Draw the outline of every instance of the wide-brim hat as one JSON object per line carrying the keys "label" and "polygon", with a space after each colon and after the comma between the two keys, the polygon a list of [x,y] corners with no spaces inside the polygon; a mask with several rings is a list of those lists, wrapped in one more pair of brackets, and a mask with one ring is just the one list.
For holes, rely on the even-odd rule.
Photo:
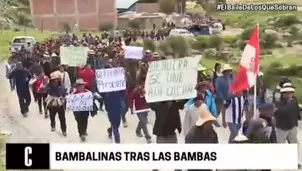
{"label": "wide-brim hat", "polygon": [[295,87],[291,84],[293,83],[288,82],[286,83],[284,83],[280,90],[280,93],[293,92],[295,92]]}
{"label": "wide-brim hat", "polygon": [[161,56],[156,52],[154,52],[152,56],[155,58],[159,58]]}
{"label": "wide-brim hat", "polygon": [[199,112],[199,118],[196,123],[195,125],[198,126],[202,126],[205,122],[212,121],[216,120],[216,119],[210,112],[205,104],[203,104],[198,108]]}
{"label": "wide-brim hat", "polygon": [[264,76],[264,73],[260,71],[257,76],[259,77]]}
{"label": "wide-brim hat", "polygon": [[50,75],[50,80],[59,79],[60,79],[61,74],[60,73],[59,71],[54,71],[56,72],[52,72]]}
{"label": "wide-brim hat", "polygon": [[227,71],[233,70],[233,68],[228,64],[224,64],[222,68],[222,72]]}
{"label": "wide-brim hat", "polygon": [[241,133],[239,133],[234,139],[235,142],[241,142],[248,141],[248,138],[244,135]]}
{"label": "wide-brim hat", "polygon": [[205,71],[207,68],[203,66],[200,64],[199,63],[197,70],[200,71]]}
{"label": "wide-brim hat", "polygon": [[52,53],[51,57],[57,57],[59,56],[54,53]]}
{"label": "wide-brim hat", "polygon": [[48,51],[47,53],[46,51],[43,55],[43,57],[49,57]]}
{"label": "wide-brim hat", "polygon": [[86,82],[84,81],[82,80],[84,79],[77,79],[75,85],[86,85]]}

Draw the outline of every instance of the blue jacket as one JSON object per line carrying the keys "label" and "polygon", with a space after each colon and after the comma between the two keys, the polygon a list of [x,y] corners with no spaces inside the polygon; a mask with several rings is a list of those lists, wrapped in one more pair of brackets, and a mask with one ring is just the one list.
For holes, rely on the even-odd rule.
{"label": "blue jacket", "polygon": [[103,98],[106,111],[108,112],[108,115],[121,115],[122,106],[121,101],[123,100],[124,96],[124,91],[117,91],[113,92],[110,92],[102,94],[101,94]]}
{"label": "blue jacket", "polygon": [[[206,104],[209,110],[214,117],[217,117],[217,113],[215,100],[212,94],[209,90],[206,90],[205,100],[205,104]],[[194,98],[193,98],[189,100],[188,100],[186,104],[185,103],[185,108],[187,108],[193,104],[194,102]]]}
{"label": "blue jacket", "polygon": [[225,100],[225,101],[230,99],[232,96],[230,92],[230,86],[233,80],[232,77],[219,76],[217,79],[215,84],[216,98],[221,100]]}

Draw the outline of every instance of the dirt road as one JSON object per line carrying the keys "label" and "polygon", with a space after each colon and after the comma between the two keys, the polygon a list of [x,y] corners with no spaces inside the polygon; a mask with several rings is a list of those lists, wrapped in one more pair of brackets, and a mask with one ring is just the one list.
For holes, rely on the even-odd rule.
{"label": "dirt road", "polygon": [[[32,143],[30,142],[39,143],[47,142],[54,143],[79,143],[79,140],[75,121],[72,113],[70,112],[66,113],[67,123],[67,137],[62,137],[59,132],[51,132],[49,119],[46,119],[38,113],[38,109],[37,104],[33,102],[31,103],[29,116],[25,119],[20,113],[16,93],[14,92],[10,92],[8,82],[5,77],[4,63],[0,63],[0,85],[1,89],[0,104],[0,132],[11,132],[12,134],[6,138],[7,142],[21,142]],[[87,143],[113,143],[107,138],[107,134],[106,130],[109,125],[108,119],[105,113],[100,112],[97,116],[89,119]],[[121,139],[122,143],[145,143],[144,138],[136,138],[135,131],[138,119],[135,115],[128,114],[127,117],[129,126],[126,128],[120,127],[121,135]],[[228,129],[218,128],[217,131],[220,143],[226,143],[228,136]],[[149,127],[150,133],[152,130],[152,124],[154,121],[154,115],[152,112],[149,117],[150,123]],[[300,135],[299,133],[300,142],[302,142],[302,129],[300,126]],[[179,139],[180,143],[183,143],[183,136],[179,135]],[[184,117],[184,112],[182,112],[180,116]],[[302,147],[299,152],[302,156]],[[57,128],[59,128],[59,120],[57,123]]]}

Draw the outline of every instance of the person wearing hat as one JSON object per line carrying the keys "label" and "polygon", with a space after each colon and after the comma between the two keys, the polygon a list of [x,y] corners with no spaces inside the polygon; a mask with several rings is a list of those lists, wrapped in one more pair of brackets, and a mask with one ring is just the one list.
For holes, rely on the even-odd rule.
{"label": "person wearing hat", "polygon": [[67,136],[67,130],[65,112],[65,107],[64,109],[66,92],[64,87],[61,82],[61,75],[59,71],[55,71],[50,74],[50,79],[48,83],[46,82],[39,88],[42,90],[46,90],[48,94],[48,95],[45,101],[46,101],[46,105],[49,111],[50,124],[52,132],[56,130],[56,115],[58,114],[59,117],[62,134],[63,136]]}
{"label": "person wearing hat", "polygon": [[198,82],[200,82],[205,81],[207,76],[206,72],[205,72],[207,68],[203,66],[200,64],[199,65],[197,69],[198,71]]}
{"label": "person wearing hat", "polygon": [[33,81],[28,84],[32,84],[32,89],[35,97],[36,97],[39,109],[39,113],[42,114],[43,114],[43,108],[44,110],[44,114],[45,118],[48,118],[48,110],[46,106],[47,91],[39,88],[41,87],[41,86],[49,81],[49,79],[45,74],[42,70],[41,73],[37,74],[35,78],[30,81]]}
{"label": "person wearing hat", "polygon": [[298,143],[298,137],[297,139],[298,131],[298,120],[300,119],[300,115],[299,106],[297,101],[293,96],[295,92],[295,88],[292,84],[288,82],[283,84],[280,90],[281,95],[281,99],[276,104],[277,109],[275,113],[276,128],[277,142],[280,143],[286,143],[287,140],[288,142],[289,143]]}
{"label": "person wearing hat", "polygon": [[16,90],[18,97],[20,107],[20,111],[23,116],[26,117],[27,117],[29,110],[29,106],[31,102],[31,98],[29,86],[29,80],[31,79],[31,75],[29,71],[23,67],[21,63],[17,63],[15,68],[11,70],[7,77],[10,79],[14,79],[16,84]]}
{"label": "person wearing hat", "polygon": [[141,61],[145,63],[147,63],[153,58],[150,50],[146,50],[143,57]]}
{"label": "person wearing hat", "polygon": [[[197,97],[190,99],[185,105],[185,106],[187,109],[185,117],[183,124],[183,132],[185,136],[191,129],[194,125],[193,125],[197,120],[199,117],[198,108],[203,104],[205,104],[207,107],[210,113],[216,118],[217,114],[216,111],[216,107],[215,100],[212,94],[208,89],[207,91],[207,84],[205,80],[204,82],[200,82],[196,87],[197,93]],[[217,125],[216,120],[215,123]]]}
{"label": "person wearing hat", "polygon": [[252,133],[254,129],[255,125],[261,125],[261,132],[265,134],[269,139],[269,142],[272,143],[276,143],[276,139],[275,130],[274,120],[273,116],[275,111],[275,105],[272,103],[264,103],[266,104],[261,104],[258,108],[260,115],[259,113],[259,118],[253,119],[248,122],[247,127],[243,132],[246,134],[244,135],[250,136]]}
{"label": "person wearing hat", "polygon": [[230,86],[233,80],[232,73],[232,67],[228,64],[224,64],[222,68],[222,76],[219,76],[216,81],[215,86],[216,99],[217,113],[219,116],[220,112],[224,113],[225,112],[224,105],[224,101],[230,100],[232,96],[230,92]]}
{"label": "person wearing hat", "polygon": [[[78,112],[73,112],[75,117],[75,119],[77,123],[77,125],[79,136],[82,141],[86,141],[87,132],[88,120],[90,112],[88,111],[76,111]],[[75,84],[75,88],[72,94],[77,94],[89,92],[89,90],[85,89],[86,82],[85,82],[81,79],[77,79]]]}
{"label": "person wearing hat", "polygon": [[273,91],[272,96],[273,96],[272,98],[272,102],[275,103],[279,101],[281,97],[281,95],[280,90],[284,83],[291,83],[291,80],[290,79],[286,77],[282,77],[279,82],[275,89]]}
{"label": "person wearing hat", "polygon": [[[195,123],[195,124],[185,136],[185,143],[188,144],[203,144],[201,143],[210,144],[217,144],[218,142],[218,136],[216,132],[212,126],[216,119],[208,110],[206,105],[205,104],[201,104],[201,106],[197,109],[197,113],[199,113],[198,119]],[[213,171],[210,169],[189,169],[186,171]]]}

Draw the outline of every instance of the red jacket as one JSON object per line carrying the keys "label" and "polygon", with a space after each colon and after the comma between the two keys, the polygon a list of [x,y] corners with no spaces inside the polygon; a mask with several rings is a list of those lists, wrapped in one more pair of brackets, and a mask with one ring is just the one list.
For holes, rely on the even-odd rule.
{"label": "red jacket", "polygon": [[83,79],[83,81],[87,83],[86,86],[86,88],[90,90],[90,92],[93,88],[95,78],[95,74],[93,70],[88,68],[80,68],[78,67],[77,69],[78,77],[82,79]]}
{"label": "red jacket", "polygon": [[131,110],[133,111],[133,107],[134,105],[136,111],[137,110],[147,109],[148,107],[146,100],[144,95],[141,94],[139,89],[137,88],[136,88],[132,91],[131,96],[131,100],[129,105]]}
{"label": "red jacket", "polygon": [[42,90],[39,88],[43,85],[43,81],[46,79],[48,79],[47,75],[46,77],[45,75],[44,79],[38,79],[34,82],[32,86],[33,88],[33,92],[41,94],[44,94],[48,92],[46,90]]}

